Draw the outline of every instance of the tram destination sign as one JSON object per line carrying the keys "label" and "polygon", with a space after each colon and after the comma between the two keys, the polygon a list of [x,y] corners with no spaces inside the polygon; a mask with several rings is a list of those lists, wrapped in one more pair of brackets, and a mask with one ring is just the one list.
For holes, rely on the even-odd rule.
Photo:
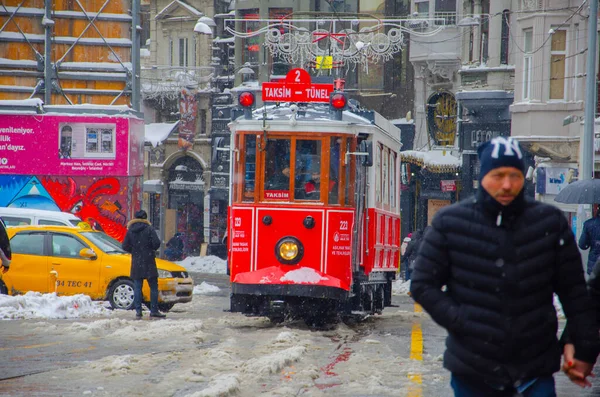
{"label": "tram destination sign", "polygon": [[330,95],[333,91],[333,84],[312,84],[310,75],[303,69],[297,68],[289,71],[284,80],[279,82],[265,82],[262,86],[262,98],[263,102],[320,102],[329,103]]}

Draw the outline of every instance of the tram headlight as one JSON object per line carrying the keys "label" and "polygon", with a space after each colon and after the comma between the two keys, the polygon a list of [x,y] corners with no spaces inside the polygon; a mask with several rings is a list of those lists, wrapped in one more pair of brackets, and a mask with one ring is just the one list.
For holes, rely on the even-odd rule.
{"label": "tram headlight", "polygon": [[278,241],[275,247],[275,254],[280,263],[287,264],[296,264],[302,259],[303,255],[303,246],[301,242],[297,239],[293,237],[284,237]]}

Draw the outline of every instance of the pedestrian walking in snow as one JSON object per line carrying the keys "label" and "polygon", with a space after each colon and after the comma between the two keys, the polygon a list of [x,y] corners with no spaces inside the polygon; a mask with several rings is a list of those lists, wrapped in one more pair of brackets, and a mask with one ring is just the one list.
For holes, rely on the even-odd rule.
{"label": "pedestrian walking in snow", "polygon": [[128,230],[122,244],[122,248],[126,251],[131,253],[132,260],[130,276],[134,283],[134,307],[136,311],[136,319],[142,319],[142,289],[144,278],[148,282],[150,289],[151,310],[150,317],[163,318],[167,316],[159,312],[158,305],[158,274],[155,257],[155,251],[161,247],[160,239],[148,220],[146,211],[140,210],[135,213],[135,219],[131,220],[127,226]]}
{"label": "pedestrian walking in snow", "polygon": [[558,325],[552,294],[558,295],[569,323],[570,336],[575,348],[572,381],[585,382],[598,355],[598,328],[591,300],[587,293],[581,260],[574,237],[565,217],[556,207],[538,202],[526,200],[524,194],[524,161],[518,142],[510,138],[497,137],[481,146],[478,151],[480,162],[480,188],[474,198],[441,209],[432,220],[432,224],[425,234],[416,262],[411,283],[412,296],[431,316],[434,320],[448,331],[443,365],[451,372],[451,383],[456,397],[497,396],[549,397],[556,396],[553,374],[559,370],[562,348],[556,336]]}
{"label": "pedestrian walking in snow", "polygon": [[587,270],[587,274],[591,273],[597,260],[600,256],[600,209],[595,217],[584,222],[583,229],[579,241],[579,247],[583,250],[591,249],[588,255]]}
{"label": "pedestrian walking in snow", "polygon": [[6,229],[4,222],[0,218],[0,265],[2,273],[6,273],[9,269],[11,261],[12,254],[11,253],[10,241],[7,234]]}
{"label": "pedestrian walking in snow", "polygon": [[412,233],[411,239],[406,248],[405,254],[405,258],[406,280],[410,280],[412,272],[414,268],[414,264],[416,260],[419,247],[422,242],[423,234],[423,230],[419,229]]}

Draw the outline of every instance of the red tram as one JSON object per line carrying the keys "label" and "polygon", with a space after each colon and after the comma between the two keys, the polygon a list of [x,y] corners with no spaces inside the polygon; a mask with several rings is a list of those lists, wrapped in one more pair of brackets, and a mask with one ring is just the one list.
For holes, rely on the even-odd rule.
{"label": "red tram", "polygon": [[377,313],[391,304],[392,282],[396,277],[400,257],[400,202],[398,180],[400,165],[400,130],[374,111],[348,111],[344,93],[334,92],[321,103],[275,105],[252,111],[253,97],[251,93],[241,93],[240,104],[247,107],[245,114],[232,122],[231,158],[232,162],[228,234],[228,263],[232,288],[231,311],[252,315],[269,317],[272,321],[281,321],[287,318],[302,318],[311,324],[335,315]]}

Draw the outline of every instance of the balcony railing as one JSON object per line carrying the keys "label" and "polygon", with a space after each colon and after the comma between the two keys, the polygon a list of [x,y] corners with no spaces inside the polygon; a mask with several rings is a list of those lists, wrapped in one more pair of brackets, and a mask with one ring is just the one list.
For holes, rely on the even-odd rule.
{"label": "balcony railing", "polygon": [[177,99],[182,89],[187,88],[201,90],[209,90],[214,76],[215,68],[206,66],[196,67],[162,66],[154,66],[141,69],[141,87],[142,95],[145,99],[157,96],[167,97],[170,99]]}

